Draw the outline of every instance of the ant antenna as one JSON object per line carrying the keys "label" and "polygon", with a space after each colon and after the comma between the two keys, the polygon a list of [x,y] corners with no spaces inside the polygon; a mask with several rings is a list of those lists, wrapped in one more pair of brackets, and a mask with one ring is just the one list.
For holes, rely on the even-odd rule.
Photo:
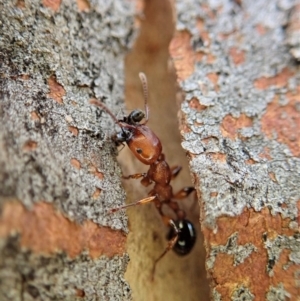
{"label": "ant antenna", "polygon": [[102,103],[96,99],[91,99],[90,102],[92,104],[99,107],[104,110],[107,114],[109,114],[114,121],[122,128],[122,127],[119,121],[111,111]]}
{"label": "ant antenna", "polygon": [[147,78],[145,74],[141,72],[139,73],[139,77],[141,81],[143,89],[144,96],[145,110],[145,119],[146,119],[144,123],[145,125],[148,122],[149,116],[148,98],[148,89]]}

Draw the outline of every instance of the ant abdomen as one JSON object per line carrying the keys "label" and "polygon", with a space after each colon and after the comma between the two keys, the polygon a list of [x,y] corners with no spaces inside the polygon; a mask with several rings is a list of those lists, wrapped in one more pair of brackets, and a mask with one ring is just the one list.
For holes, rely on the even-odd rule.
{"label": "ant abdomen", "polygon": [[[192,249],[195,243],[196,239],[196,232],[194,227],[192,223],[185,219],[183,220],[179,220],[175,221],[175,223],[179,231],[178,238],[177,242],[176,243],[173,248],[174,252],[175,252],[179,255],[183,256],[188,254]],[[168,234],[168,239],[170,240],[175,234],[175,232],[173,228],[171,228]]]}

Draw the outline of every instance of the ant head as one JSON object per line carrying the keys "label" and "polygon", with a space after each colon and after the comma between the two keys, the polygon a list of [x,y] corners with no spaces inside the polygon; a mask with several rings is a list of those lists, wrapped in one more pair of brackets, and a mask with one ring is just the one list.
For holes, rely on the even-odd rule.
{"label": "ant head", "polygon": [[138,110],[134,110],[128,115],[127,119],[127,123],[133,125],[140,123],[145,116],[145,114],[142,110],[136,109]]}
{"label": "ant head", "polygon": [[133,132],[126,128],[124,128],[122,127],[120,132],[119,132],[115,135],[114,139],[117,144],[118,145],[119,145],[130,140],[131,139],[133,134],[131,133]]}

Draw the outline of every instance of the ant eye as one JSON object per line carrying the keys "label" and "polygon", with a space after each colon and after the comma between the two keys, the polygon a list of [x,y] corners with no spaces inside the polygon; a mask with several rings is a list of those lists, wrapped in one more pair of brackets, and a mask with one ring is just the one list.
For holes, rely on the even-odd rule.
{"label": "ant eye", "polygon": [[136,151],[139,155],[140,154],[142,153],[142,149],[138,148],[137,147]]}

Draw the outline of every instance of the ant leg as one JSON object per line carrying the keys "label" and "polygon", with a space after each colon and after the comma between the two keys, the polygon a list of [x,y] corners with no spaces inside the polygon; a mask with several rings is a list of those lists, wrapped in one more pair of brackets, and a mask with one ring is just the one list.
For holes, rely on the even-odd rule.
{"label": "ant leg", "polygon": [[124,176],[123,174],[122,178],[125,179],[138,179],[142,177],[146,177],[147,175],[147,173],[139,173],[131,175],[127,176]]}
{"label": "ant leg", "polygon": [[109,212],[110,213],[114,213],[120,210],[125,209],[129,207],[137,206],[140,205],[152,202],[156,199],[156,196],[151,196],[146,198],[145,198],[133,203],[126,205],[115,208],[110,209]]}
{"label": "ant leg", "polygon": [[173,179],[178,175],[182,168],[181,166],[175,166],[171,168],[171,179]]}
{"label": "ant leg", "polygon": [[119,153],[124,149],[125,145],[124,143],[119,144],[122,145],[122,148],[118,150],[118,154]]}
{"label": "ant leg", "polygon": [[178,240],[180,231],[176,225],[174,221],[166,216],[162,216],[162,219],[163,217],[164,221],[168,221],[168,225],[173,228],[175,234],[174,237],[172,237],[163,253],[155,260],[152,271],[152,280],[153,282],[156,267],[157,263],[173,248]]}
{"label": "ant leg", "polygon": [[[195,191],[195,188],[193,187],[184,187],[174,195],[173,194],[172,198],[179,200],[183,199],[188,196],[188,195],[194,191]],[[191,208],[191,210],[195,209],[197,205],[197,195],[195,192],[193,199],[193,204]],[[175,211],[173,208],[172,209]]]}
{"label": "ant leg", "polygon": [[165,203],[173,210],[176,215],[178,220],[182,220],[185,219],[186,215],[185,211],[181,209],[180,208],[177,202],[175,201],[169,200],[169,201]]}
{"label": "ant leg", "polygon": [[182,199],[188,196],[188,195],[194,191],[195,191],[195,188],[193,187],[185,187],[183,188],[171,197],[177,199]]}
{"label": "ant leg", "polygon": [[122,176],[123,179],[137,179],[142,178],[141,180],[141,184],[146,187],[148,187],[152,182],[148,176],[148,174],[146,173],[137,173],[139,174],[135,174],[127,176]]}

